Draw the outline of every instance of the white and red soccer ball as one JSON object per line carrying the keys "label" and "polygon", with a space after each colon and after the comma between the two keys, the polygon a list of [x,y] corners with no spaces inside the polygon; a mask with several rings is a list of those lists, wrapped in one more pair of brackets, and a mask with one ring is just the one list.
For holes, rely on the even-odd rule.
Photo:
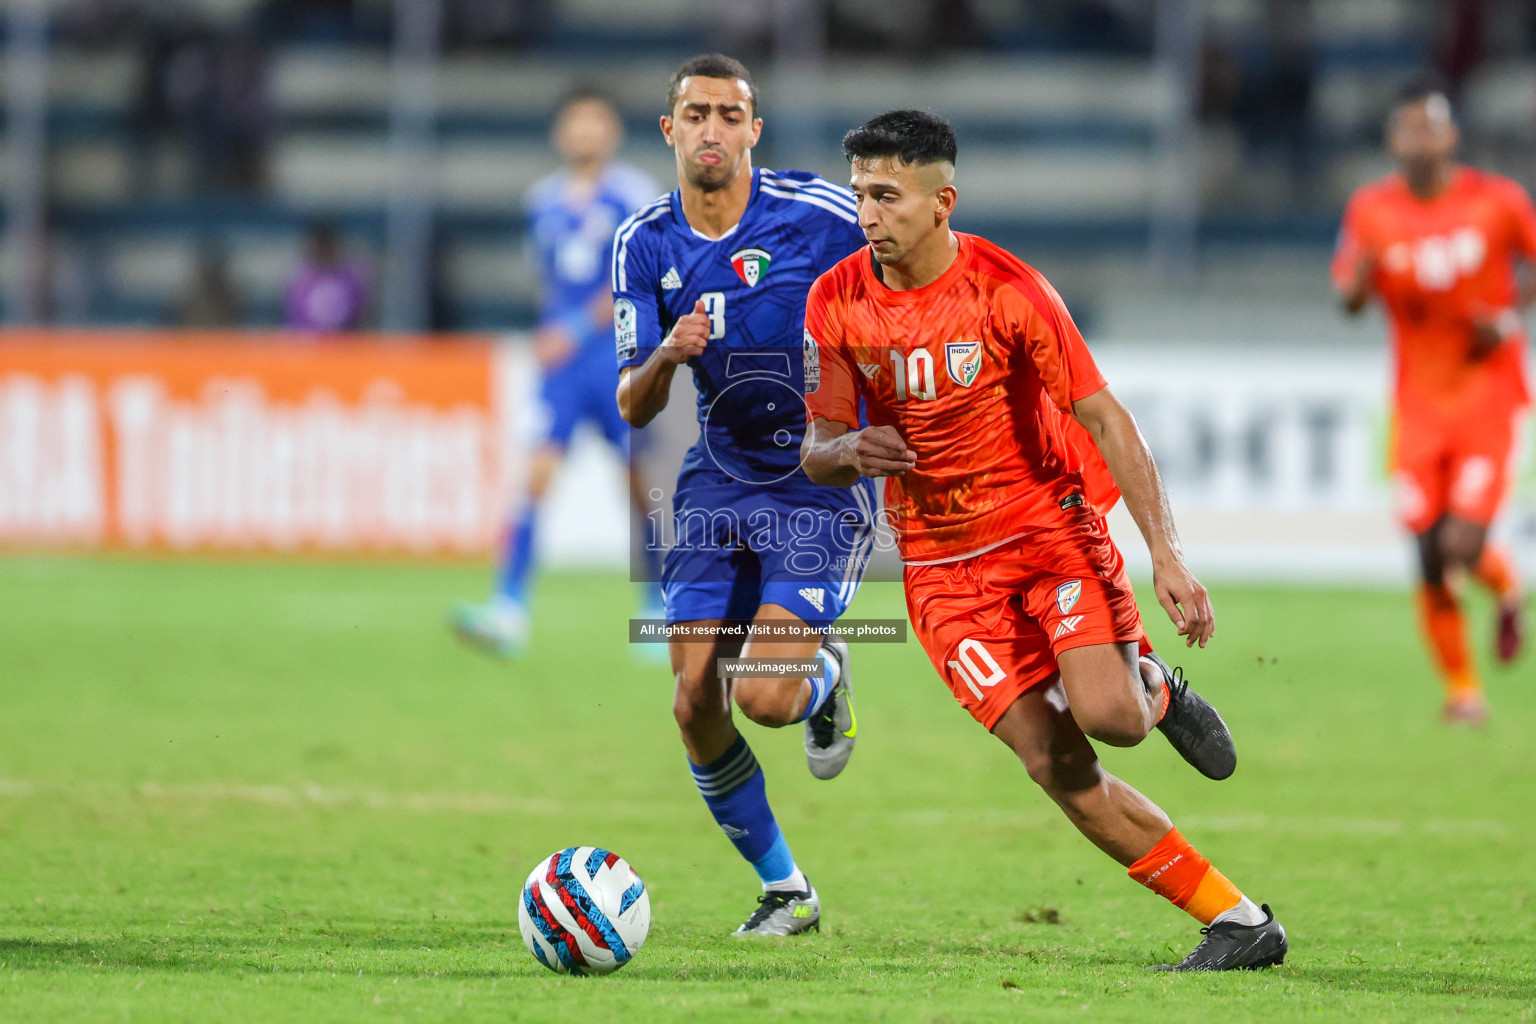
{"label": "white and red soccer ball", "polygon": [[640,949],[648,934],[651,914],[649,896],[641,879],[621,856],[597,847],[585,846],[564,849],[549,856],[531,872],[522,890],[518,914],[521,934],[530,951],[544,966],[556,972],[583,975],[610,974],[626,964]]}

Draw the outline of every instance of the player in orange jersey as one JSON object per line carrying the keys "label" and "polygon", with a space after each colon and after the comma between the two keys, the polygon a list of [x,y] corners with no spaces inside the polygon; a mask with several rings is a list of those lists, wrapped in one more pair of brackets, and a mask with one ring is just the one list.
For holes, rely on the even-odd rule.
{"label": "player in orange jersey", "polygon": [[[806,473],[819,483],[848,487],[864,477],[882,477],[903,560],[909,614],[927,654],[962,706],[1017,754],[1030,775],[1095,845],[1128,868],[1130,875],[1206,924],[1204,940],[1173,970],[1217,970],[1278,965],[1287,951],[1286,934],[1267,907],[1257,907],[1192,848],[1157,805],[1103,769],[1088,738],[1117,746],[1134,746],[1157,726],[1188,761],[1211,778],[1225,778],[1235,769],[1235,750],[1220,716],[1153,653],[1143,631],[1121,555],[1108,535],[1103,516],[1121,491],[1153,554],[1155,592],[1187,643],[1205,646],[1215,630],[1208,594],[1186,567],[1156,466],[1131,416],[1107,387],[1059,297],[1039,272],[982,238],[953,232],[955,136],[947,123],[931,114],[897,110],[875,118],[844,138],[862,230],[869,244],[817,279],[808,301],[804,346],[809,427],[802,451]],[[860,399],[871,425],[860,430]]]}
{"label": "player in orange jersey", "polygon": [[1445,718],[1480,724],[1487,717],[1483,690],[1467,651],[1456,585],[1468,573],[1493,590],[1500,607],[1496,650],[1501,661],[1513,661],[1521,647],[1521,588],[1508,553],[1488,540],[1488,529],[1508,495],[1520,423],[1529,400],[1523,361],[1524,327],[1519,310],[1533,298],[1529,277],[1522,284],[1519,273],[1536,257],[1536,213],[1526,192],[1514,181],[1455,163],[1458,134],[1448,97],[1432,83],[1417,83],[1404,91],[1387,124],[1389,144],[1401,170],[1357,190],[1347,208],[1331,271],[1347,312],[1358,313],[1374,295],[1380,299],[1391,323],[1396,359],[1393,465],[1398,517],[1417,538],[1423,582],[1419,597],[1421,624],[1446,687]]}

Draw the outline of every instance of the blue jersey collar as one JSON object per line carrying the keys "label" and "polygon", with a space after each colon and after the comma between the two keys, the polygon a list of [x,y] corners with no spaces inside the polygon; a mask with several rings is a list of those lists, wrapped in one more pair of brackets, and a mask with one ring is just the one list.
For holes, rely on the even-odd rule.
{"label": "blue jersey collar", "polygon": [[727,242],[736,236],[752,214],[757,203],[763,170],[755,167],[753,171],[752,187],[748,203],[739,221],[721,237],[714,239],[710,239],[692,228],[687,219],[681,204],[681,193],[680,188],[670,193],[670,203],[675,227],[684,235],[695,241],[711,244],[718,242]]}

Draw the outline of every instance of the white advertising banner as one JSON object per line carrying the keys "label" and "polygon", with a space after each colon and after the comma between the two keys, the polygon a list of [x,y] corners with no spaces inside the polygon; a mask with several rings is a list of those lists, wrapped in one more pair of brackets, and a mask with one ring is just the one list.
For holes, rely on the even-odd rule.
{"label": "white advertising banner", "polygon": [[[1409,579],[1415,566],[1411,543],[1392,515],[1392,490],[1388,467],[1390,367],[1385,351],[1339,350],[1301,344],[1288,348],[1124,343],[1096,345],[1095,354],[1107,379],[1137,417],[1162,470],[1188,556],[1197,573],[1213,579],[1265,581],[1400,582]],[[1517,492],[1497,528],[1527,567],[1536,567],[1536,509],[1528,460],[1522,457]],[[1115,534],[1135,568],[1149,569],[1144,546],[1123,504],[1111,519]]]}

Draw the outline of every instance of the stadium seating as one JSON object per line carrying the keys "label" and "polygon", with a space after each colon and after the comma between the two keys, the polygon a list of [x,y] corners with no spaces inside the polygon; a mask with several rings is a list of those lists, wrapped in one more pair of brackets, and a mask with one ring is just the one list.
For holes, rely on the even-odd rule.
{"label": "stadium seating", "polygon": [[[350,41],[281,40],[274,45],[268,70],[273,122],[264,195],[254,198],[192,193],[186,154],[170,137],[140,139],[132,108],[143,69],[138,51],[58,43],[50,78],[51,190],[62,241],[95,269],[94,319],[161,320],[185,284],[198,247],[211,240],[224,245],[253,322],[275,320],[283,276],[307,221],[336,218],[361,258],[378,259],[390,172],[388,132],[391,57],[376,37],[362,33]],[[995,33],[1008,46],[946,55],[920,63],[880,54],[832,57],[820,72],[764,68],[760,83],[769,124],[757,161],[766,166],[792,162],[841,177],[835,142],[847,126],[883,107],[912,105],[941,111],[956,121],[963,147],[961,226],[995,235],[1053,271],[1085,316],[1113,298],[1118,254],[1144,244],[1154,188],[1156,121],[1174,97],[1145,55],[1066,52],[1027,34],[1027,25]],[[530,183],[554,165],[545,142],[549,107],[571,82],[599,80],[619,95],[630,133],[626,156],[666,182],[672,175],[670,155],[653,136],[666,71],[697,39],[697,5],[687,0],[558,0],[550,29],[530,52],[454,51],[439,67],[435,188],[442,215],[442,278],[456,326],[501,327],[528,322],[533,294],[522,256],[520,197]],[[1306,272],[1315,275],[1342,201],[1354,185],[1381,168],[1379,124],[1393,89],[1423,58],[1424,13],[1408,0],[1313,5],[1316,67],[1311,112],[1318,166],[1300,210],[1283,161],[1253,149],[1231,125],[1213,122],[1203,129],[1204,240],[1310,249]],[[1515,57],[1490,63],[1468,83],[1465,108],[1476,153],[1494,162],[1536,133],[1536,63]],[[1226,0],[1208,5],[1208,35],[1245,60],[1263,31],[1266,6],[1254,0]],[[197,0],[196,7],[212,25],[235,26],[255,7],[254,0]],[[384,25],[389,4],[372,0],[358,4],[360,20]]]}

